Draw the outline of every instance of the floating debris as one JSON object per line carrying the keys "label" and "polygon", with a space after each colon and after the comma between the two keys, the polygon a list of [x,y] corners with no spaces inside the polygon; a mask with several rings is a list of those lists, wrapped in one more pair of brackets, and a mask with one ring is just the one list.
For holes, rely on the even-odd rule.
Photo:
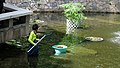
{"label": "floating debris", "polygon": [[87,37],[84,39],[91,41],[103,41],[103,38],[99,37]]}

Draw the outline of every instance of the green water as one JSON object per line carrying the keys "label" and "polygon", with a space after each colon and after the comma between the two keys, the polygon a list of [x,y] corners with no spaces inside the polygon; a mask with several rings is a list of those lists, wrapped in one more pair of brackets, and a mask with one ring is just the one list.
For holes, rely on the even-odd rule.
{"label": "green water", "polygon": [[[37,16],[38,17],[45,22],[42,23],[45,24],[44,28],[50,32],[53,32],[50,35],[45,37],[39,44],[39,56],[27,57],[26,52],[27,54],[26,50],[21,50],[20,48],[16,48],[16,47],[4,44],[1,44],[0,47],[0,68],[120,68],[120,44],[112,42],[111,39],[116,37],[117,36],[112,33],[120,31],[120,15],[116,14],[87,14],[85,15],[89,18],[82,22],[85,22],[83,23],[89,26],[89,27],[85,29],[78,28],[76,31],[75,35],[78,37],[85,37],[90,36],[101,37],[105,40],[100,42],[95,42],[85,41],[81,43],[74,44],[70,42],[66,43],[69,45],[73,45],[68,47],[68,50],[66,54],[62,54],[58,56],[54,56],[54,49],[52,49],[52,45],[56,45],[59,44],[64,41],[63,38],[64,40],[66,29],[66,22],[65,17],[61,14],[54,13],[54,14],[49,13],[41,14],[38,13]],[[23,38],[21,41],[22,44],[25,49],[27,49],[28,44],[26,44],[27,42],[27,38]],[[35,15],[34,19],[36,17]],[[74,37],[73,38],[74,40]]]}
{"label": "green water", "polygon": [[[74,51],[74,53],[67,53],[65,57],[64,55],[64,59],[66,58],[68,62],[66,64],[64,61],[60,63],[60,64],[57,68],[61,68],[62,65],[62,68],[119,68],[120,66],[120,44],[115,43],[111,42],[111,40],[110,39],[115,37],[115,35],[111,33],[115,32],[120,31],[120,15],[112,14],[87,14],[85,15],[89,18],[83,22],[91,27],[87,28],[88,29],[77,29],[77,31],[76,31],[78,36],[85,36],[83,37],[90,36],[101,37],[105,40],[101,42],[92,42],[88,41],[80,44],[76,46],[75,44],[73,47],[72,47]],[[47,22],[48,26],[61,33],[65,33],[65,20],[64,16],[60,15],[62,16],[57,16],[57,13],[55,19],[54,18],[55,13],[50,19],[47,19]],[[82,52],[81,52],[81,46],[85,48],[87,48],[82,50],[84,51]],[[86,54],[84,54],[82,53],[86,51],[87,50],[89,51]],[[93,50],[93,54],[89,52],[90,51]],[[59,63],[59,62],[60,61],[56,62],[57,63]]]}
{"label": "green water", "polygon": [[91,17],[89,17],[94,19],[92,20],[88,20],[87,23],[88,23],[92,26],[91,29],[81,31],[84,33],[88,36],[96,36],[103,37],[104,39],[104,41],[102,42],[90,42],[85,44],[85,47],[91,49],[92,49],[98,52],[97,55],[93,55],[89,57],[88,56],[85,60],[85,58],[81,58],[82,60],[80,61],[85,62],[87,59],[87,62],[83,64],[86,64],[82,66],[84,67],[82,68],[86,67],[85,68],[88,66],[92,68],[98,67],[99,68],[118,68],[120,67],[119,62],[120,64],[119,59],[120,59],[119,56],[120,48],[119,46],[120,44],[116,44],[111,42],[110,39],[111,38],[115,36],[111,33],[119,31],[120,29],[119,25],[120,26],[119,22],[120,24],[119,16],[120,18],[120,15],[108,15],[100,16],[102,15],[98,15],[96,16]]}

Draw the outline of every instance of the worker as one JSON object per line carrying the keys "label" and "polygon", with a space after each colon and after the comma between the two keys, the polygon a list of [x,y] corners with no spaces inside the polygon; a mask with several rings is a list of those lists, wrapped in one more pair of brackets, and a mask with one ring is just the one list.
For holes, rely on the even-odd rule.
{"label": "worker", "polygon": [[[28,38],[29,44],[30,42],[28,50],[32,48],[37,42],[39,39],[37,39],[36,34],[38,29],[38,25],[37,24],[33,24],[31,33],[30,34]],[[38,55],[38,45],[36,45],[33,49],[28,52],[28,56],[33,55]]]}

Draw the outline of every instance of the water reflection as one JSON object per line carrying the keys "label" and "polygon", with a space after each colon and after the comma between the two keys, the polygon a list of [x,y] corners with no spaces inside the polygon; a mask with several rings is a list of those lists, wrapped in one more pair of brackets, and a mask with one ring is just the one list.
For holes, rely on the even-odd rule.
{"label": "water reflection", "polygon": [[28,68],[28,62],[27,57],[25,52],[20,50],[20,49],[15,47],[15,46],[8,45],[4,43],[3,43],[1,44],[0,45],[0,68]]}

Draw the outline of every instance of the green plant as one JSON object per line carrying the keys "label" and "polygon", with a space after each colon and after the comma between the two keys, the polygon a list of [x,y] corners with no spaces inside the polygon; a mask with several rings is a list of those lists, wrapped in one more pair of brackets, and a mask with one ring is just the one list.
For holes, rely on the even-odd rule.
{"label": "green plant", "polygon": [[65,35],[61,41],[60,40],[59,44],[67,45],[65,46],[70,46],[77,45],[84,41],[85,41],[84,37],[80,37],[72,35]]}
{"label": "green plant", "polygon": [[63,4],[60,6],[64,8],[64,13],[66,18],[76,23],[81,23],[79,22],[83,20],[87,18],[84,16],[83,10],[85,9],[84,5],[83,5],[80,3],[66,3],[68,4]]}

